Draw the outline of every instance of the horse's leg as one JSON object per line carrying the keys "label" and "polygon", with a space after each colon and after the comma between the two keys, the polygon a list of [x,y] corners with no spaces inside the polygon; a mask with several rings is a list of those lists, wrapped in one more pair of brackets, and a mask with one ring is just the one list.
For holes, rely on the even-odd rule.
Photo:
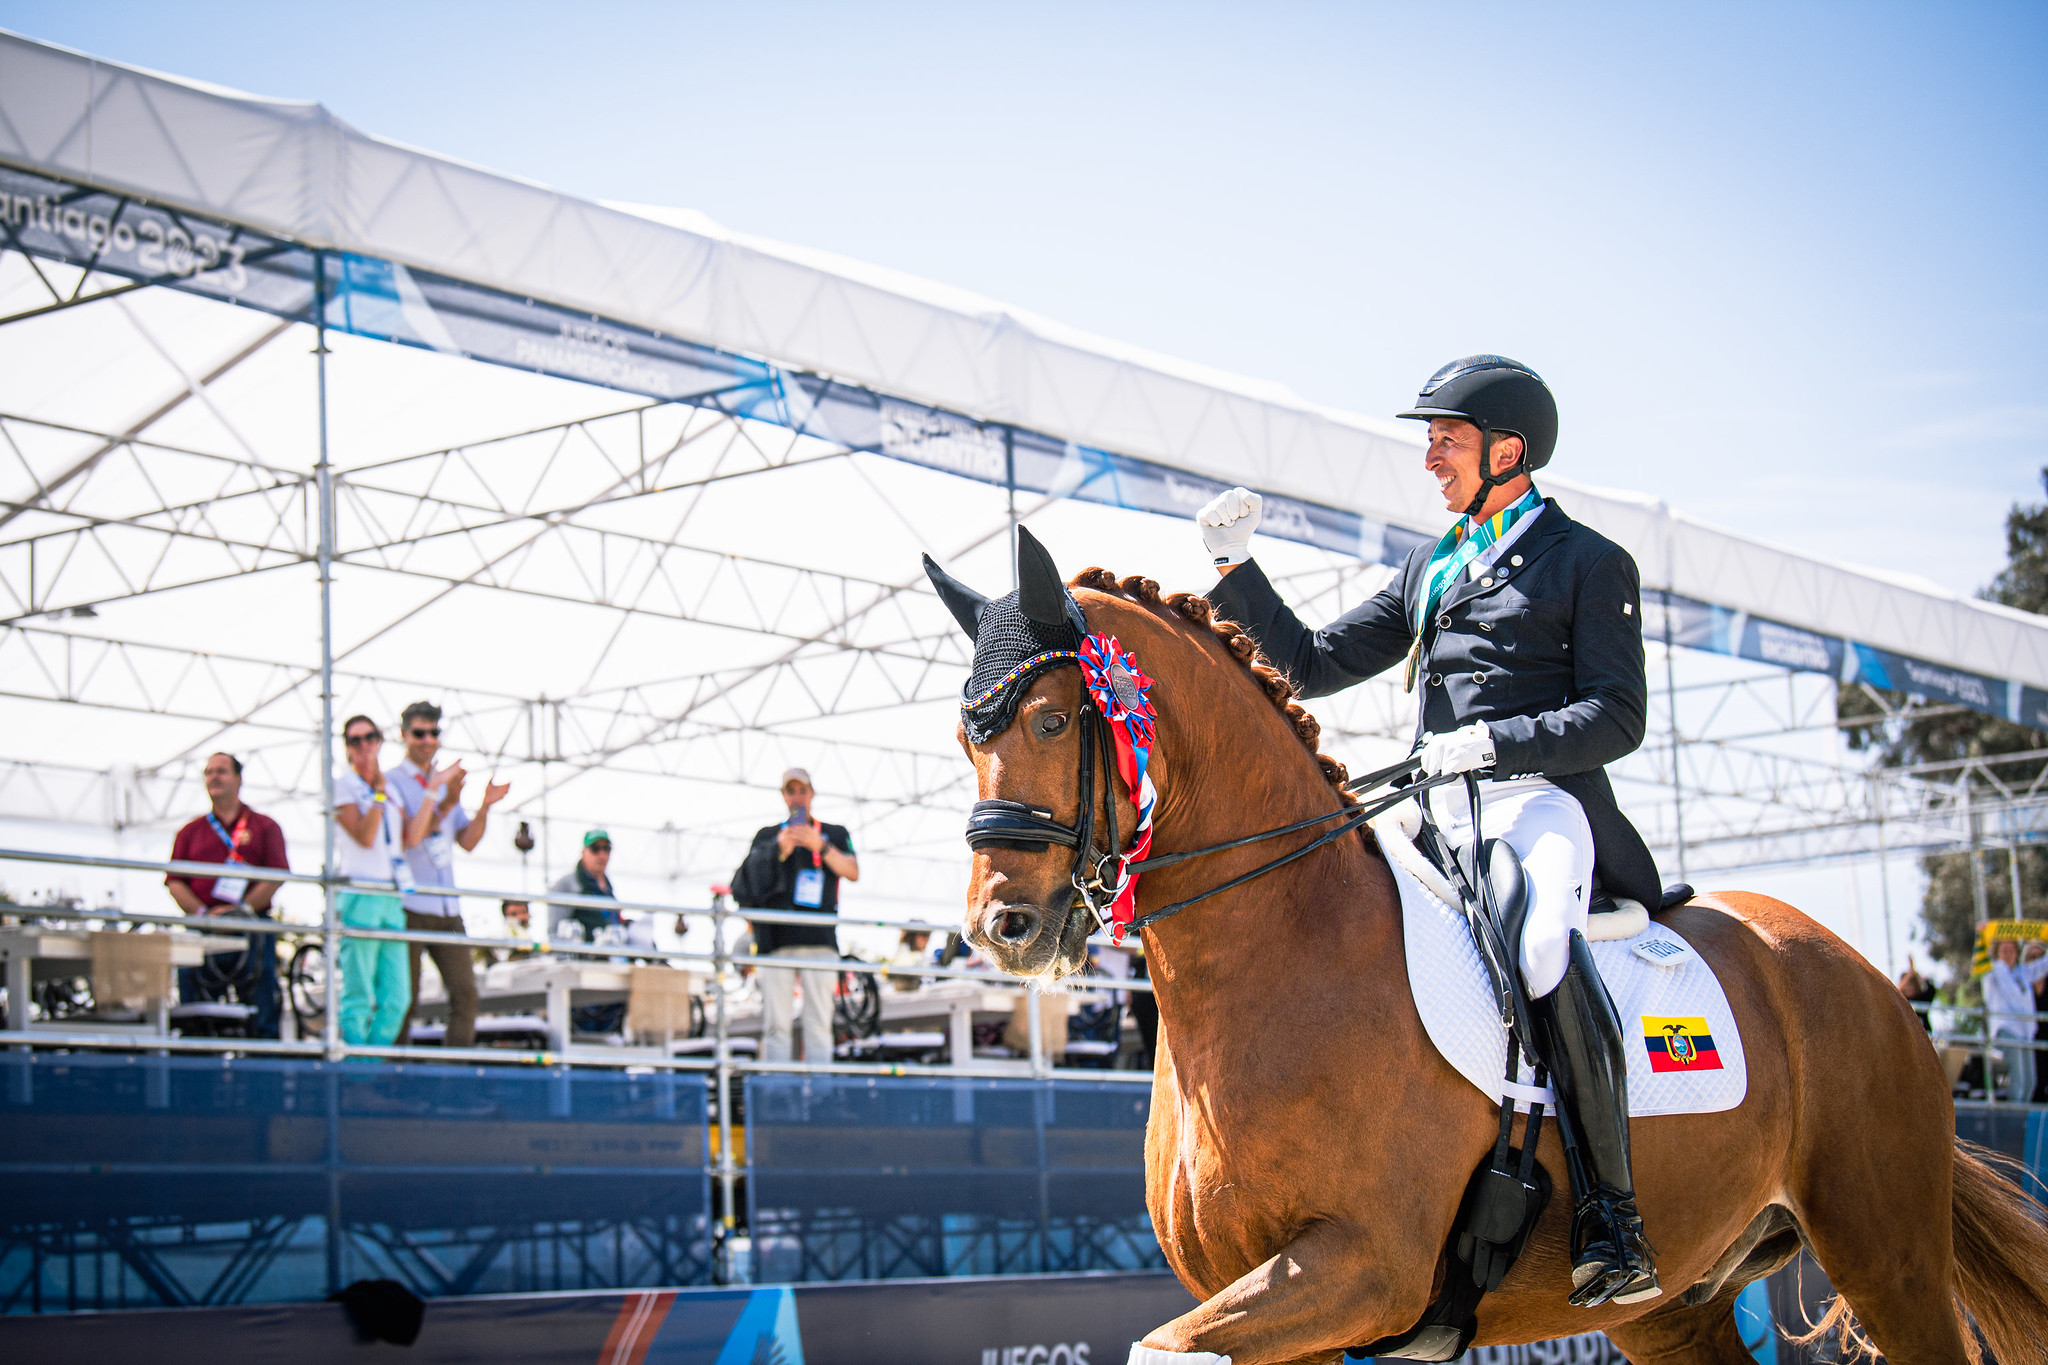
{"label": "horse's leg", "polygon": [[[1956,1155],[1952,1111],[1941,1091],[1947,1082],[1927,1038],[1888,982],[1865,971],[1830,993],[1840,1018],[1883,1021],[1880,1026],[1820,1033],[1805,1044],[1804,1070],[1815,1080],[1806,1087],[1787,1192],[1811,1250],[1873,1344],[1892,1365],[1950,1365],[1968,1358],[1953,1304],[1954,1275],[1952,1171]],[[1844,1084],[1830,1084],[1829,1069],[1854,1055],[1855,1071]],[[1871,999],[1858,1001],[1843,985],[1859,987]]]}
{"label": "horse's leg", "polygon": [[1674,1303],[1626,1324],[1605,1328],[1608,1339],[1635,1365],[1754,1365],[1752,1354],[1742,1340],[1734,1315],[1734,1300],[1740,1287],[1730,1286],[1707,1303],[1688,1307]]}
{"label": "horse's leg", "polygon": [[1376,1240],[1359,1226],[1324,1222],[1312,1226],[1281,1251],[1191,1311],[1147,1334],[1141,1345],[1163,1351],[1229,1356],[1234,1365],[1258,1365],[1330,1357],[1345,1347],[1363,1344],[1411,1328],[1428,1306],[1435,1269],[1434,1256],[1387,1256],[1384,1236]]}
{"label": "horse's leg", "polygon": [[1953,1139],[1937,1131],[1925,1142],[1881,1151],[1882,1144],[1870,1143],[1863,1152],[1841,1145],[1812,1161],[1795,1192],[1797,1211],[1813,1251],[1833,1286],[1854,1312],[1859,1326],[1891,1365],[1955,1365],[1968,1357],[1952,1302],[1953,1269],[1951,1176]]}

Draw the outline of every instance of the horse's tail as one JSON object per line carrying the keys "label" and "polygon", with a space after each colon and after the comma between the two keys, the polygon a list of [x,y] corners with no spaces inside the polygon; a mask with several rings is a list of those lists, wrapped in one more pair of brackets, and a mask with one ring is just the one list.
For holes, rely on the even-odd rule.
{"label": "horse's tail", "polygon": [[[2016,1162],[1985,1148],[1958,1138],[1953,1173],[1953,1242],[1959,1315],[1968,1312],[2000,1365],[2048,1365],[2048,1209],[2000,1171],[2021,1172]],[[1974,1362],[1978,1356],[1968,1319],[1961,1324]]]}

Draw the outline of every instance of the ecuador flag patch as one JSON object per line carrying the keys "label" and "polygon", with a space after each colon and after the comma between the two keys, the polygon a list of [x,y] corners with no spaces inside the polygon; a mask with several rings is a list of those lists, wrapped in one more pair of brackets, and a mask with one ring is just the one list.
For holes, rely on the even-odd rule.
{"label": "ecuador flag patch", "polygon": [[1659,1073],[1724,1069],[1723,1065],[1705,1019],[1697,1016],[1641,1016],[1645,1045],[1652,1071]]}

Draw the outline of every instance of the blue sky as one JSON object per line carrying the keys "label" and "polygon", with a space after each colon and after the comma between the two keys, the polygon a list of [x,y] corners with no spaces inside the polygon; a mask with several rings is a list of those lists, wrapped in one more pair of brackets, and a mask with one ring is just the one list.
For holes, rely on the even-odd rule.
{"label": "blue sky", "polygon": [[81,5],[0,0],[0,25],[105,56],[276,96],[317,99],[363,129],[594,197],[694,206],[735,228],[838,251],[982,292],[1104,334],[1289,385],[1309,399],[1384,415],[1445,358],[1496,349],[1533,364],[1559,392],[1564,432],[1555,468],[1590,482],[1649,491],[1696,515],[1757,536],[1974,590],[2003,560],[2002,514],[2015,498],[2038,499],[2048,441],[2048,7],[1988,5],[1442,6],[724,5]]}

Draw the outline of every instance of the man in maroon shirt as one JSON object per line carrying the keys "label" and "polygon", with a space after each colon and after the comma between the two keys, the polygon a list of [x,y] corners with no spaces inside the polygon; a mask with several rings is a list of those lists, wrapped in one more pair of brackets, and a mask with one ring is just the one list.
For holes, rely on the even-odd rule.
{"label": "man in maroon shirt", "polygon": [[[289,870],[284,836],[275,821],[248,808],[240,800],[242,765],[232,754],[216,753],[207,758],[202,775],[212,809],[180,829],[174,841],[171,860],[231,864]],[[274,934],[250,934],[245,951],[207,954],[204,966],[179,969],[180,1000],[185,1003],[219,999],[231,988],[239,1002],[253,1005],[255,1036],[278,1038],[281,1004],[276,972],[276,946]],[[190,877],[174,874],[165,877],[172,900],[189,916],[250,913],[269,918],[271,901],[282,882],[252,881],[242,876]]]}

